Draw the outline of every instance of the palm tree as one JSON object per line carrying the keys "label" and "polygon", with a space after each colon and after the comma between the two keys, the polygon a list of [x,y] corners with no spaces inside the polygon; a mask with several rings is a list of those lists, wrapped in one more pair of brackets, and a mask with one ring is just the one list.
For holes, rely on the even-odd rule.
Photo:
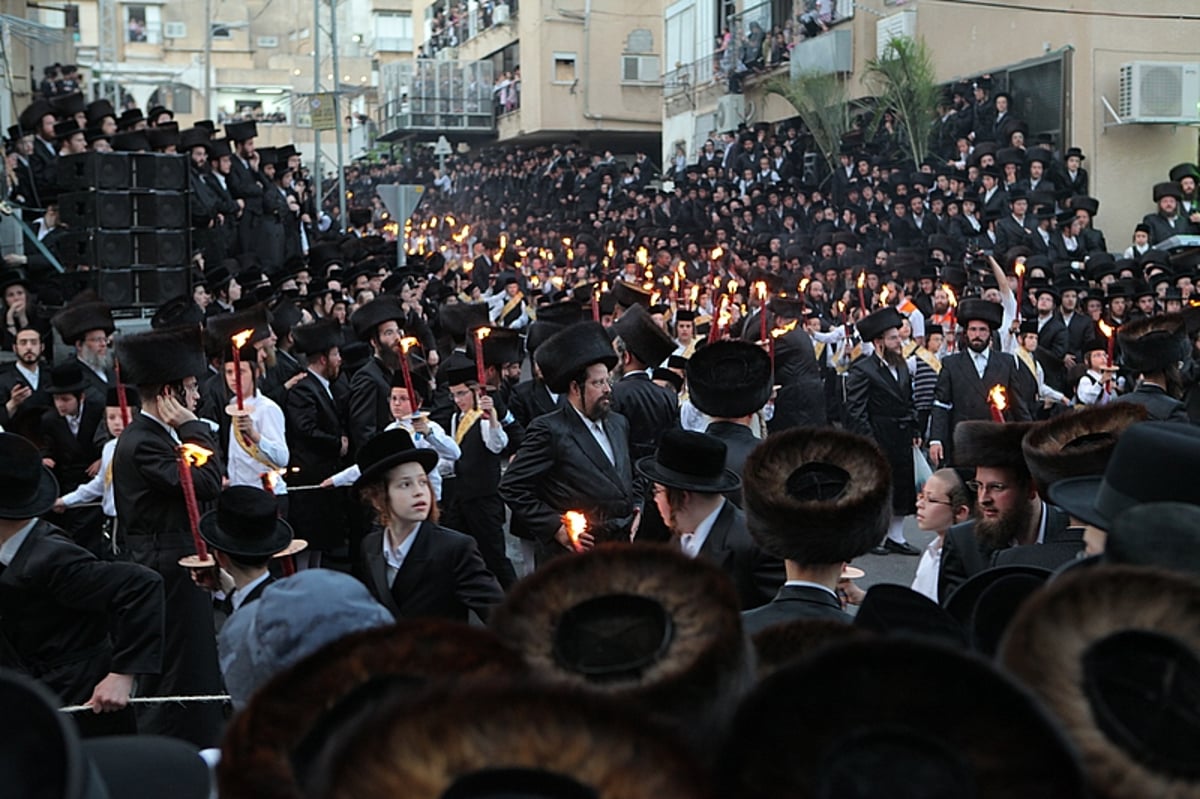
{"label": "palm tree", "polygon": [[877,96],[876,125],[885,112],[891,111],[903,135],[898,137],[914,164],[919,165],[924,159],[928,150],[928,127],[935,117],[940,91],[931,57],[923,40],[906,37],[898,37],[890,40],[883,56],[867,62],[862,82]]}
{"label": "palm tree", "polygon": [[851,112],[846,81],[838,74],[815,71],[807,71],[793,78],[776,79],[767,85],[767,91],[783,96],[794,106],[817,147],[827,161],[830,172],[838,167],[838,155],[843,135],[851,128]]}

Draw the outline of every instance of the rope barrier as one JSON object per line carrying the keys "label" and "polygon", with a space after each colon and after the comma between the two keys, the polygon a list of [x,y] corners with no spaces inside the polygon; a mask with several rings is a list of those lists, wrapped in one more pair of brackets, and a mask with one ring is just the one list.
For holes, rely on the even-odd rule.
{"label": "rope barrier", "polygon": [[[129,699],[129,703],[133,705],[141,704],[146,705],[172,703],[194,703],[223,702],[230,701],[231,697],[225,693],[220,695],[191,695],[156,697],[137,697]],[[74,713],[93,709],[91,704],[82,704],[62,707],[57,710],[64,713]]]}

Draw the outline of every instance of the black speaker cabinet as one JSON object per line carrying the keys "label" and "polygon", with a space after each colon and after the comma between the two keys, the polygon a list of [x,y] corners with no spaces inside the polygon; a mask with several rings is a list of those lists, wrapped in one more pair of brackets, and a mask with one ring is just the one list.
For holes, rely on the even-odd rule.
{"label": "black speaker cabinet", "polygon": [[190,219],[187,193],[163,190],[150,193],[136,193],[113,191],[75,192],[59,196],[61,218],[69,227],[77,229],[118,229],[135,228],[180,229],[189,227]]}
{"label": "black speaker cabinet", "polygon": [[120,269],[135,266],[174,266],[190,263],[190,236],[188,230],[138,230],[128,231],[99,230],[92,232],[76,232],[63,237],[59,245],[60,257],[66,265],[82,265],[110,269]]}
{"label": "black speaker cabinet", "polygon": [[117,269],[96,269],[98,290],[101,299],[114,307],[130,307],[141,306],[158,307],[170,299],[190,293],[190,269],[184,266],[167,267],[140,267]]}
{"label": "black speaker cabinet", "polygon": [[188,156],[180,154],[157,154],[137,153],[132,155],[133,165],[133,183],[131,188],[149,189],[167,191],[186,191],[188,187]]}
{"label": "black speaker cabinet", "polygon": [[114,307],[128,307],[136,304],[136,288],[133,269],[102,269],[96,270],[98,275],[98,293],[101,300]]}
{"label": "black speaker cabinet", "polygon": [[84,153],[59,157],[56,161],[56,178],[60,192],[124,189],[134,188],[183,192],[188,189],[188,156],[180,154],[130,153]]}

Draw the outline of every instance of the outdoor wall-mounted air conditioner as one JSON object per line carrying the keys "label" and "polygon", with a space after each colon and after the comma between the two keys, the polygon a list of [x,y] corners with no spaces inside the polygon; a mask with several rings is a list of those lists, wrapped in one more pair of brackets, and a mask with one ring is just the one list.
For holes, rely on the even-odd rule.
{"label": "outdoor wall-mounted air conditioner", "polygon": [[1122,65],[1120,76],[1119,115],[1124,123],[1193,124],[1200,122],[1200,63],[1135,61]]}

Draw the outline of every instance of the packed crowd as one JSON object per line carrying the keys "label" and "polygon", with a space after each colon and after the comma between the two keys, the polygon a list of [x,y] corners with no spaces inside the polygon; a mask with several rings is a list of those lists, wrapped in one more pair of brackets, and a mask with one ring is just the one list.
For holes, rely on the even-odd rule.
{"label": "packed crowd", "polygon": [[[109,148],[186,155],[192,195],[195,290],[161,304],[147,332],[118,332],[113,309],[87,290],[72,297],[37,255],[13,257],[2,272],[6,343],[17,360],[0,374],[0,664],[0,705],[31,720],[22,740],[64,754],[61,769],[27,757],[13,771],[31,787],[80,778],[138,786],[127,795],[205,794],[210,776],[194,752],[205,747],[222,796],[1014,796],[1138,798],[1196,789],[1200,529],[1194,478],[1199,442],[1197,248],[1172,238],[1200,233],[1196,164],[1179,164],[1157,183],[1129,253],[1109,252],[1078,149],[1033,141],[984,79],[948,92],[928,164],[903,163],[895,128],[847,135],[839,169],[819,184],[802,170],[810,141],[790,122],[714,135],[667,186],[645,152],[628,161],[570,144],[450,156],[442,173],[425,159],[350,168],[347,229],[307,193],[305,168],[294,148],[258,149],[253,121],[177,129],[167,108],[122,114],[76,95],[34,102],[8,134],[9,198],[37,216],[52,251],[58,159]],[[912,585],[857,586],[865,554],[915,558]],[[386,182],[428,185],[411,220],[392,220],[374,190]],[[914,526],[933,534],[922,550],[905,538]],[[48,363],[55,334],[70,354]]]}

